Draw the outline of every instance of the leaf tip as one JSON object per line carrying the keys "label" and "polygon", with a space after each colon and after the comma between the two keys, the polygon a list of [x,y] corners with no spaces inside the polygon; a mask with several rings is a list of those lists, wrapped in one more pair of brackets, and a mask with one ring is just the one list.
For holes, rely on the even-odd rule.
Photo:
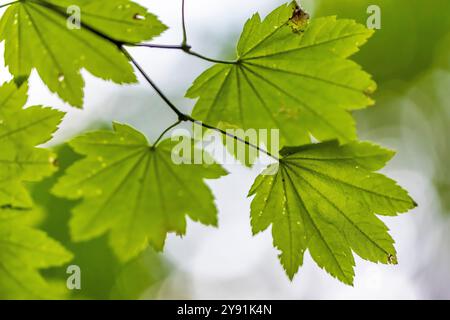
{"label": "leaf tip", "polygon": [[388,257],[388,264],[393,265],[397,265],[398,263],[398,259],[396,255],[389,254]]}

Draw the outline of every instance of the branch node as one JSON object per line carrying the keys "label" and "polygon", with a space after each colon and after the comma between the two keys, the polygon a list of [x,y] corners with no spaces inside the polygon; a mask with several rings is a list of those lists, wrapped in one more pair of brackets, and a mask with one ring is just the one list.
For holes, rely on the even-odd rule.
{"label": "branch node", "polygon": [[190,117],[190,116],[183,113],[179,113],[181,114],[178,114],[178,120],[181,122],[186,122],[194,120]]}
{"label": "branch node", "polygon": [[182,43],[181,48],[183,51],[189,53],[192,48],[192,46],[186,43]]}

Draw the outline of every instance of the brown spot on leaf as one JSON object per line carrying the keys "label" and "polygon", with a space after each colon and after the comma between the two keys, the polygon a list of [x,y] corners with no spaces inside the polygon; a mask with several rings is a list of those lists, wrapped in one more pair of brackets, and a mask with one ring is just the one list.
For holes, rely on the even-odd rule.
{"label": "brown spot on leaf", "polygon": [[388,258],[388,263],[393,265],[397,265],[398,263],[397,257],[394,255],[389,255]]}
{"label": "brown spot on leaf", "polygon": [[309,22],[310,15],[302,9],[299,5],[295,5],[292,16],[289,20],[289,24],[294,32],[297,33],[304,32]]}
{"label": "brown spot on leaf", "polygon": [[49,159],[51,160],[51,164],[56,167],[59,167],[60,165],[60,163],[58,159],[56,158],[54,159]]}

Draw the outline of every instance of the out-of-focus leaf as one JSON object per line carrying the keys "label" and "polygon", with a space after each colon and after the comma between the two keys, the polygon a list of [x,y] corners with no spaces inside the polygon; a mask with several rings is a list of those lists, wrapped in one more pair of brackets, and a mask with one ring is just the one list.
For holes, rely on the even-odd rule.
{"label": "out-of-focus leaf", "polygon": [[49,284],[41,275],[38,270],[62,265],[71,260],[72,256],[67,250],[54,240],[48,237],[45,233],[20,222],[20,216],[23,212],[9,209],[0,209],[0,299],[52,299],[61,297],[61,291]]}
{"label": "out-of-focus leaf", "polygon": [[56,168],[54,164],[55,156],[51,151],[34,147],[49,140],[64,116],[62,112],[48,108],[37,106],[30,107],[26,109],[22,109],[27,99],[26,91],[27,87],[26,83],[19,88],[11,81],[0,87],[0,202],[0,206],[7,205],[14,207],[27,208],[31,207],[31,202],[25,189],[22,184],[23,181],[38,181],[54,172]]}
{"label": "out-of-focus leaf", "polygon": [[[68,226],[70,218],[70,211],[80,202],[59,198],[51,195],[50,190],[57,180],[69,166],[73,164],[81,158],[66,144],[55,149],[59,161],[60,169],[57,174],[41,182],[36,183],[30,186],[32,196],[35,202],[45,214],[45,218],[41,228],[73,252],[74,257],[71,264],[79,266],[81,271],[81,290],[65,290],[65,294],[73,299],[140,299],[149,289],[157,292],[158,284],[170,273],[170,268],[162,256],[148,248],[137,257],[126,263],[120,262],[113,253],[107,241],[107,236],[80,243],[72,243]],[[63,281],[67,280],[66,267],[47,269],[44,274],[48,278]]]}
{"label": "out-of-focus leaf", "polygon": [[38,181],[51,174],[56,170],[54,162],[55,156],[51,151],[35,147],[49,140],[63,117],[63,113],[52,109],[38,106],[22,109],[27,100],[27,84],[23,83],[20,87],[13,82],[0,86],[0,260],[0,298],[15,299],[26,299],[55,298],[60,297],[60,292],[42,277],[38,270],[64,264],[72,258],[71,254],[58,243],[43,232],[32,227],[29,213],[33,206],[30,196],[24,184],[25,182]]}

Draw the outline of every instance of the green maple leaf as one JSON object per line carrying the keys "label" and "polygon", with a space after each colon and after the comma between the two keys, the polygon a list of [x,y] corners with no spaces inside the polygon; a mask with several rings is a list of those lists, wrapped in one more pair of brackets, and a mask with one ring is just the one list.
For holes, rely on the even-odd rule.
{"label": "green maple leaf", "polygon": [[[136,76],[127,58],[115,43],[111,41],[134,43],[150,39],[164,31],[166,27],[144,8],[129,0],[23,0],[10,6],[4,14],[0,22],[0,41],[5,41],[5,60],[10,72],[16,77],[28,77],[33,69],[37,70],[40,77],[52,92],[56,92],[61,98],[74,106],[81,107],[83,103],[83,93],[84,81],[79,70],[84,68],[95,76],[107,80],[111,80],[119,84],[136,82]],[[81,17],[81,29],[74,29],[68,28],[68,18],[67,9],[71,6],[79,6]]]}
{"label": "green maple leaf", "polygon": [[[76,241],[88,240],[110,230],[110,243],[120,259],[127,260],[135,256],[149,244],[158,250],[162,250],[167,233],[186,234],[186,214],[193,220],[208,225],[217,225],[217,214],[212,195],[203,179],[215,179],[227,173],[218,164],[193,164],[177,165],[172,162],[172,150],[175,144],[169,140],[165,140],[155,147],[150,147],[146,139],[142,134],[128,126],[115,123],[113,131],[103,131],[87,134],[72,141],[69,145],[77,152],[87,157],[69,168],[53,189],[56,195],[72,199],[85,199],[73,212],[73,217],[70,223],[72,238]],[[181,155],[188,163],[195,154]]]}
{"label": "green maple leaf", "polygon": [[34,147],[48,141],[64,116],[62,112],[48,108],[37,106],[22,109],[27,99],[27,87],[26,83],[19,88],[12,82],[0,86],[0,205],[21,208],[30,208],[32,204],[27,191],[23,185],[23,181],[38,181],[47,176],[51,175],[56,169],[55,164],[55,155],[48,150]]}
{"label": "green maple leaf", "polygon": [[44,233],[29,226],[30,221],[25,213],[25,209],[30,210],[32,206],[32,202],[23,182],[38,181],[51,174],[55,171],[54,154],[46,150],[34,147],[49,140],[63,117],[63,112],[37,106],[22,109],[27,99],[27,83],[18,88],[15,83],[11,82],[0,87],[0,234],[0,298],[18,298],[23,299],[34,298],[54,298],[58,296],[57,290],[47,283],[39,273],[38,269],[61,265],[70,260],[71,254]]}
{"label": "green maple leaf", "polygon": [[336,141],[298,147],[284,148],[279,152],[283,157],[279,163],[269,166],[264,173],[257,178],[248,195],[255,195],[251,207],[252,230],[255,234],[266,229],[271,225],[275,247],[281,251],[279,258],[288,276],[292,279],[302,264],[304,252],[308,249],[312,257],[320,267],[346,284],[352,284],[354,275],[354,261],[352,251],[368,261],[387,263],[396,263],[396,252],[386,226],[374,214],[393,216],[413,208],[415,203],[406,192],[392,180],[374,171],[380,170],[392,156],[393,152],[368,143],[354,142],[341,146]]}
{"label": "green maple leaf", "polygon": [[367,95],[375,90],[376,85],[368,74],[361,70],[360,66],[348,59],[374,32],[350,20],[337,20],[334,16],[310,20],[309,25],[302,21],[302,30],[293,29],[293,19],[299,15],[298,8],[295,4],[280,6],[263,20],[256,14],[246,23],[237,47],[237,59],[235,64],[220,64],[214,66],[198,77],[186,95],[191,98],[199,98],[193,112],[193,117],[212,125],[217,125],[223,128],[232,128],[236,126],[243,128],[268,129],[275,128],[279,129],[282,144],[298,145],[310,142],[310,134],[319,140],[337,139],[347,141],[356,138],[354,123],[349,111],[366,107],[374,103]]}
{"label": "green maple leaf", "polygon": [[24,212],[7,209],[0,209],[0,299],[48,299],[61,297],[61,291],[58,287],[47,282],[40,274],[38,270],[50,267],[60,266],[71,260],[72,255],[58,243],[50,238],[43,232],[35,229],[21,222]]}

